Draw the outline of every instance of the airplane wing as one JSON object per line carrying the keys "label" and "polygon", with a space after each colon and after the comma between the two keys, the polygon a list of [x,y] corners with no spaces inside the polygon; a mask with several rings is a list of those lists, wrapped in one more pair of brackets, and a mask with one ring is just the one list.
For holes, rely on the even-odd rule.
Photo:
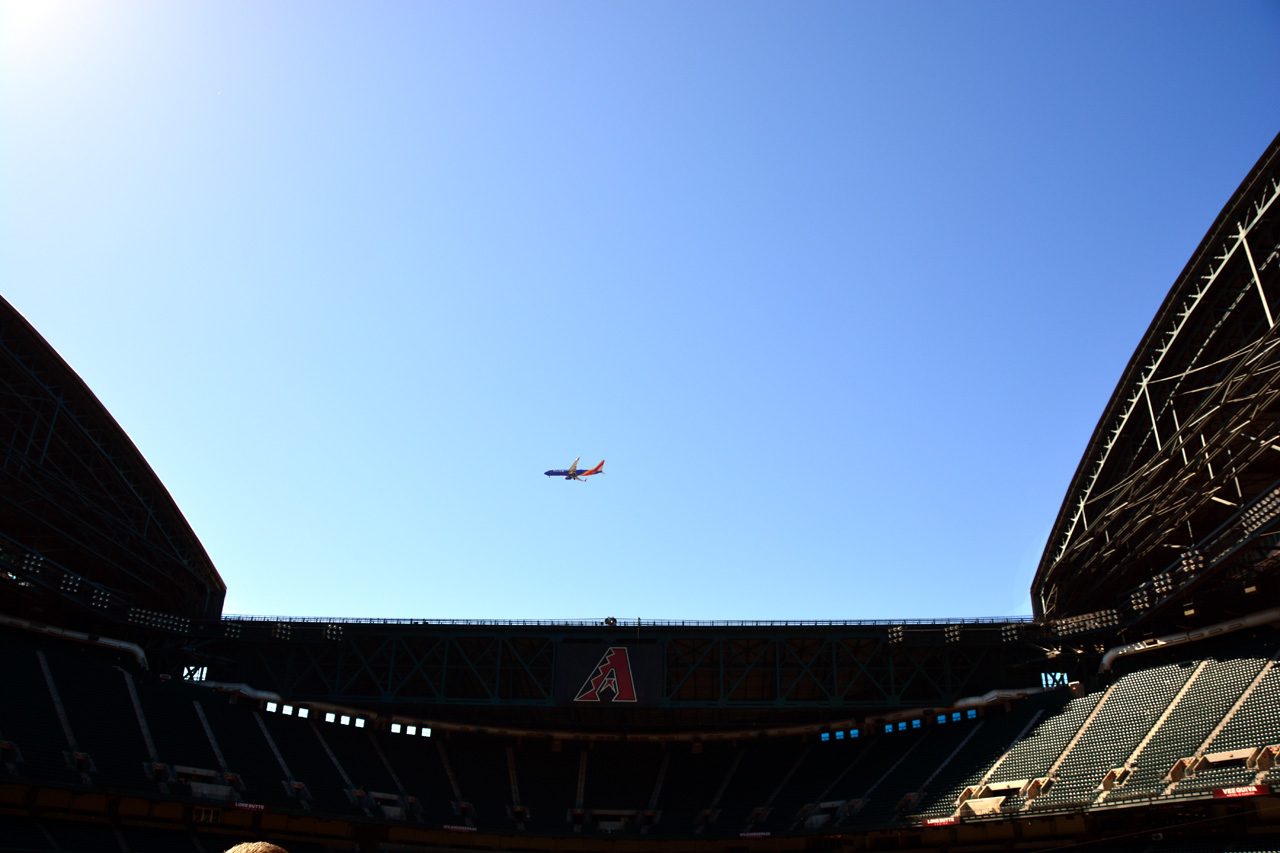
{"label": "airplane wing", "polygon": [[577,467],[580,457],[577,457],[571,465],[568,470],[568,476],[575,476],[577,471]]}

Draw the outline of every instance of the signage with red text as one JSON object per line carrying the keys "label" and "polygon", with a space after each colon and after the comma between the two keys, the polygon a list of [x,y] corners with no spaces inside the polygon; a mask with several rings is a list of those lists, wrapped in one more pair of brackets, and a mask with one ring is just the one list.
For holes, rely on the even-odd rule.
{"label": "signage with red text", "polygon": [[1243,786],[1215,789],[1213,793],[1213,798],[1228,798],[1258,796],[1272,794],[1272,787],[1268,785],[1250,785],[1248,786]]}

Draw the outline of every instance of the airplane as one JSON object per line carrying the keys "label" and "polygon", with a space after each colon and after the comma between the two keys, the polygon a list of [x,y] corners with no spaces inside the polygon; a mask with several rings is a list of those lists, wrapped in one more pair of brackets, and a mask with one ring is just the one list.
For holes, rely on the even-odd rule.
{"label": "airplane", "polygon": [[567,480],[576,480],[584,482],[586,477],[598,474],[603,474],[604,459],[595,467],[585,471],[578,471],[577,465],[581,457],[577,457],[571,465],[569,469],[554,469],[544,472],[547,477],[560,476]]}

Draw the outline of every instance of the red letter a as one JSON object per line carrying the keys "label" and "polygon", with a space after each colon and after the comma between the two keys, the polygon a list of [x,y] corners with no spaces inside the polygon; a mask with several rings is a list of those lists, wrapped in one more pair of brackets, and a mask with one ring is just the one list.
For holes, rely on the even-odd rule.
{"label": "red letter a", "polygon": [[613,693],[613,702],[637,702],[636,695],[627,651],[626,647],[609,647],[590,677],[586,680],[575,698],[574,702],[600,702],[602,690]]}

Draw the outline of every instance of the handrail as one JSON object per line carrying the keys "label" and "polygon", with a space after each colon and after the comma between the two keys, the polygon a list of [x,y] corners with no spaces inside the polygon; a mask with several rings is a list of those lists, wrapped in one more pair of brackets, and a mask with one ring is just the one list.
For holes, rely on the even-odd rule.
{"label": "handrail", "polygon": [[467,626],[610,627],[792,627],[895,626],[918,626],[1026,624],[1035,621],[1031,616],[997,617],[969,617],[946,619],[803,620],[720,620],[614,619],[611,625],[605,618],[583,619],[452,619],[365,617],[312,617],[223,614],[222,622],[302,623],[331,624],[361,624]]}
{"label": "handrail", "polygon": [[102,646],[131,654],[143,670],[149,669],[144,649],[137,644],[131,642],[58,627],[15,617],[0,614],[0,625],[17,628],[86,644]]}
{"label": "handrail", "polygon": [[1100,663],[1099,674],[1110,670],[1115,660],[1122,656],[1132,655],[1170,646],[1196,641],[1244,629],[1275,622],[1280,622],[1280,607],[1276,607],[1220,622],[1200,628],[1113,647],[1105,652]]}

